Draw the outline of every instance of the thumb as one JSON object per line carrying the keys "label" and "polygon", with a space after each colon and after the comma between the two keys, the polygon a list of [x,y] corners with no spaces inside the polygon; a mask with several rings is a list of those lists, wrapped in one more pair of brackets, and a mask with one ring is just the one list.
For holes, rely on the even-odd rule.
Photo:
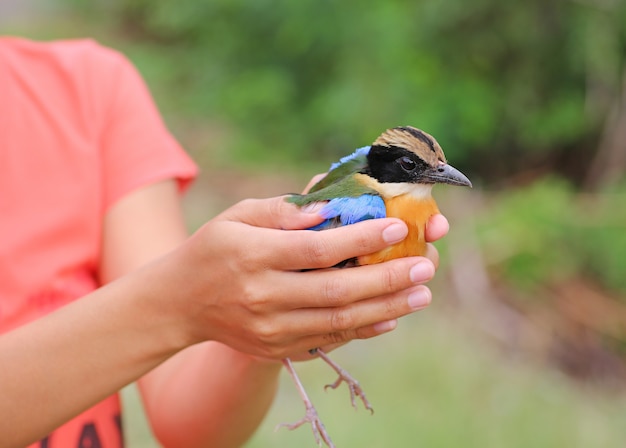
{"label": "thumb", "polygon": [[428,222],[426,228],[426,239],[428,242],[432,242],[444,237],[448,233],[449,229],[449,223],[445,217],[441,214],[436,214],[431,217]]}
{"label": "thumb", "polygon": [[314,205],[301,208],[292,203],[288,202],[289,196],[280,196],[267,199],[246,199],[236,204],[219,215],[216,219],[239,222],[253,226],[258,227],[289,230],[297,230],[306,229],[320,223],[325,219],[317,213],[325,203],[318,203]]}

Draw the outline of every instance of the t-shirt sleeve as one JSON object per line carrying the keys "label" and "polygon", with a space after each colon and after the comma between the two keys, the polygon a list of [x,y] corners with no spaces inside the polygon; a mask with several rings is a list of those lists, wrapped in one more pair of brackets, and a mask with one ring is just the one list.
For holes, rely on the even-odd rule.
{"label": "t-shirt sleeve", "polygon": [[104,210],[131,191],[148,184],[167,179],[176,179],[182,192],[197,174],[197,167],[167,129],[142,78],[132,64],[119,53],[108,50],[108,60],[113,62],[111,70],[111,79],[104,80],[103,85],[109,86],[100,93],[108,96],[103,99],[106,107],[101,134],[102,185]]}

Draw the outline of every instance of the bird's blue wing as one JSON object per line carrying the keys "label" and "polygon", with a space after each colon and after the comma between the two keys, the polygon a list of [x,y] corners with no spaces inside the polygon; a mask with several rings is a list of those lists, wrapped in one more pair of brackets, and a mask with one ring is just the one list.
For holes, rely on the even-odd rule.
{"label": "bird's blue wing", "polygon": [[322,230],[357,223],[366,220],[386,217],[386,208],[383,200],[380,196],[367,194],[356,197],[344,197],[331,199],[318,213],[326,220],[315,227],[310,228],[310,230]]}

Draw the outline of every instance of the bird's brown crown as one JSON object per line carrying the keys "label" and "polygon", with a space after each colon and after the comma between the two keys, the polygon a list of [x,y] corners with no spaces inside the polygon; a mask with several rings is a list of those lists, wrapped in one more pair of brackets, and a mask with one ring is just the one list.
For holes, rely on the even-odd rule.
{"label": "bird's brown crown", "polygon": [[438,166],[439,162],[447,163],[445,156],[442,149],[434,137],[429,134],[414,127],[408,126],[402,126],[389,129],[384,132],[373,142],[372,146],[395,147],[405,149],[415,154],[432,167]]}

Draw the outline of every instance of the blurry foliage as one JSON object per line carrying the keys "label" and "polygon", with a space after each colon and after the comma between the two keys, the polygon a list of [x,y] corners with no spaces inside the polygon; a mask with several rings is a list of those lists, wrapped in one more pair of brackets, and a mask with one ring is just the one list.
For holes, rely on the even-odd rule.
{"label": "blurry foliage", "polygon": [[106,12],[127,35],[173,57],[168,80],[175,107],[229,125],[233,132],[229,143],[242,160],[332,160],[358,146],[369,144],[384,128],[411,123],[437,136],[451,162],[472,174],[480,174],[487,180],[501,179],[529,167],[570,164],[560,163],[566,153],[577,175],[586,166],[585,159],[570,154],[584,154],[596,144],[610,102],[619,86],[626,45],[626,1],[602,1],[532,0],[521,2],[445,0],[431,1],[391,0],[364,4],[355,0],[250,1],[214,0],[210,1],[120,0],[93,3],[82,0],[70,1],[99,14]]}
{"label": "blurry foliage", "polygon": [[[107,1],[63,0],[96,23],[113,29],[101,35],[128,55],[143,73],[174,132],[202,165],[225,157],[229,163],[267,164],[293,170],[301,166],[309,175],[321,168],[357,147],[368,144],[386,127],[411,124],[436,136],[452,164],[468,174],[476,186],[489,186],[489,206],[476,212],[481,249],[492,275],[501,275],[505,287],[530,292],[519,296],[545,298],[538,289],[577,277],[589,278],[626,298],[626,182],[596,194],[579,193],[591,165],[608,159],[597,158],[599,142],[613,140],[607,131],[611,110],[625,115],[626,63],[626,0],[528,0],[524,2],[489,0],[389,0],[382,2],[358,2],[354,0],[246,0],[111,0]],[[523,392],[510,398],[493,395],[494,415],[475,420],[475,446],[575,446],[602,446],[595,440],[588,442],[573,430],[606,423],[604,414],[595,422],[587,401],[579,408],[591,412],[591,418],[566,417],[575,406],[559,404],[556,408],[569,411],[537,414],[551,406],[523,404],[527,398],[547,397],[516,386],[507,390]],[[474,440],[450,430],[450,410],[460,409],[457,420],[467,426],[467,415],[485,416],[470,409],[486,395],[482,391],[479,398],[462,395],[451,402],[434,393],[432,402],[443,408],[417,420],[428,423],[415,433],[439,446],[449,435],[451,447]],[[469,359],[475,362],[475,349],[459,350],[456,341],[447,349],[435,345],[435,359],[450,360],[440,354],[471,353]],[[443,372],[464,372],[463,381],[454,376],[439,389],[466,384],[466,369],[445,367]],[[421,382],[397,381],[406,396],[428,396],[423,390],[406,395],[406,385]],[[278,435],[300,437],[309,442],[310,433],[296,432]],[[419,371],[410,378],[445,378]],[[526,437],[520,437],[520,422],[528,422]],[[528,186],[494,191],[501,185],[513,187],[522,183]],[[261,439],[250,446],[276,445]],[[353,427],[348,427],[346,441],[354,439]],[[399,415],[413,417],[407,412],[391,414],[396,423]],[[420,368],[439,365],[435,362],[421,362]],[[437,242],[444,255],[448,241]],[[503,433],[493,439],[494,427]],[[500,374],[508,385],[510,374]],[[268,418],[266,426],[281,420]],[[486,378],[482,369],[475,378]]]}
{"label": "blurry foliage", "polygon": [[496,267],[504,277],[518,286],[530,290],[536,285],[552,284],[579,275],[594,279],[607,288],[621,293],[626,298],[626,221],[626,208],[622,206],[626,201],[626,185],[600,195],[577,195],[572,186],[562,180],[551,178],[536,183],[527,188],[510,191],[495,197],[489,213],[484,216],[480,228],[484,251],[489,264]]}
{"label": "blurry foliage", "polygon": [[316,159],[322,167],[356,147],[370,143],[384,128],[405,124],[417,125],[437,137],[452,164],[467,172],[476,184],[508,184],[529,171],[533,176],[558,171],[568,173],[571,184],[554,177],[528,188],[498,194],[481,230],[489,260],[518,285],[529,287],[584,272],[599,279],[606,286],[626,293],[626,216],[614,203],[623,202],[625,187],[610,201],[611,193],[585,201],[576,194],[595,155],[609,113],[620,93],[626,70],[626,2],[618,0],[529,0],[525,2],[503,2],[495,0],[393,0],[364,4],[355,0],[248,1],[236,0],[117,0],[95,2],[64,0],[106,21],[127,40],[121,45],[149,80],[165,115],[193,122],[194,117],[218,139],[207,139],[212,148],[189,148],[202,164],[203,150],[226,155],[230,161],[308,164]]}

